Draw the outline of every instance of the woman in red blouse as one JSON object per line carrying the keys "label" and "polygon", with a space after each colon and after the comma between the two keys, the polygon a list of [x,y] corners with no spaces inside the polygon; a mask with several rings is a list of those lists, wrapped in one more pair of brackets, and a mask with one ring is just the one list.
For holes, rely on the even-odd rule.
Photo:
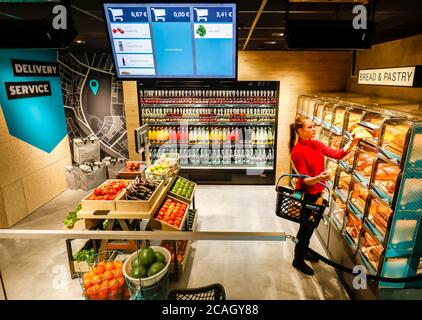
{"label": "woman in red blouse", "polygon": [[[325,183],[330,177],[328,171],[325,171],[324,162],[324,156],[336,159],[341,159],[358,143],[359,139],[353,139],[341,149],[332,149],[317,140],[314,140],[316,131],[313,121],[304,117],[298,117],[290,126],[290,141],[289,145],[291,154],[291,159],[298,174],[303,174],[311,177],[310,178],[300,179],[297,184],[296,189],[304,192],[304,200],[311,202],[315,202],[321,195],[324,188],[319,182]],[[314,271],[306,264],[304,260],[315,262],[319,261],[308,253],[308,247],[314,228],[301,223],[298,233],[296,237],[298,241],[295,247],[295,257],[292,265],[307,275],[313,275]]]}

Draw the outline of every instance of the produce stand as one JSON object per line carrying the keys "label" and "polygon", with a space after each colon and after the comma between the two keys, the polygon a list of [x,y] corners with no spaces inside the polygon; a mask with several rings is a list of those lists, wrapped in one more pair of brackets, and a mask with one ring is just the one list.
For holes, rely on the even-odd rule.
{"label": "produce stand", "polygon": [[[156,192],[151,198],[153,203],[142,207],[137,204],[130,210],[123,209],[130,209],[129,206],[119,206],[118,202],[124,193],[120,194],[116,199],[116,205],[114,210],[107,210],[83,209],[76,213],[79,220],[75,225],[78,229],[87,229],[92,228],[107,220],[108,224],[104,230],[113,230],[136,231],[140,231],[140,224],[142,220],[148,221],[145,229],[152,231],[159,232],[161,228],[154,228],[153,225],[157,222],[153,215],[159,210],[166,197],[173,197],[177,200],[182,200],[188,205],[186,212],[180,227],[171,230],[188,231],[192,231],[196,230],[197,220],[197,211],[195,208],[195,198],[196,184],[189,199],[182,197],[174,197],[177,194],[169,192],[175,183],[179,177],[176,172],[174,176],[163,182],[157,187]],[[95,248],[99,252],[104,252],[108,250],[119,250],[133,252],[137,250],[137,245],[136,241],[130,240],[125,241],[105,240],[101,240]],[[191,240],[187,245],[180,264],[177,260],[177,254],[178,250],[176,241],[167,241],[173,243],[176,254],[176,258],[171,266],[170,279],[178,281],[180,273],[184,272],[190,254]],[[66,244],[70,270],[72,278],[78,277],[76,270],[79,265],[73,259],[71,240],[67,240]],[[136,178],[136,173],[133,172],[124,176],[124,179],[132,179]],[[89,267],[85,262],[85,269]],[[145,210],[134,210],[143,208]],[[125,202],[130,202],[126,199]]]}
{"label": "produce stand", "polygon": [[[150,210],[146,212],[130,211],[102,210],[82,210],[77,213],[77,217],[89,220],[99,219],[102,220],[108,220],[109,222],[106,230],[115,230],[117,226],[126,231],[132,231],[137,229],[142,219],[143,220],[147,220],[151,219],[152,215],[158,208],[161,204],[166,196],[169,189],[172,185],[177,176],[173,176],[162,189],[157,191],[160,193],[156,196],[156,201]],[[113,242],[109,242],[109,240],[102,240],[99,251],[114,250],[125,250],[136,251],[136,243],[133,241],[127,241],[119,243]]]}

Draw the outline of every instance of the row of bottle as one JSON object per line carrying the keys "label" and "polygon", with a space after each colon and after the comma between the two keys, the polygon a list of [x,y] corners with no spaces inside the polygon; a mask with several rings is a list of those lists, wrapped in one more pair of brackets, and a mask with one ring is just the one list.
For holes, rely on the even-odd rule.
{"label": "row of bottle", "polygon": [[[261,166],[273,166],[274,160],[274,154],[272,149],[267,150],[263,149],[244,148],[228,149],[224,149],[193,148],[188,149],[179,149],[180,161],[181,165],[230,165]],[[177,149],[151,148],[150,151],[152,160],[157,159],[163,154],[167,152],[177,152]]]}
{"label": "row of bottle", "polygon": [[143,121],[147,123],[164,122],[188,121],[205,122],[275,122],[275,108],[170,108],[161,107],[157,108],[141,108]]}
{"label": "row of bottle", "polygon": [[264,145],[273,145],[275,137],[273,129],[270,127],[246,127],[242,128],[236,127],[227,127],[223,128],[213,127],[158,127],[150,127],[149,134],[149,138],[150,144],[214,144],[223,145],[227,144]]}
{"label": "row of bottle", "polygon": [[275,97],[275,90],[140,90],[140,97],[144,98],[155,97],[219,97],[229,97],[233,98],[242,97]]}

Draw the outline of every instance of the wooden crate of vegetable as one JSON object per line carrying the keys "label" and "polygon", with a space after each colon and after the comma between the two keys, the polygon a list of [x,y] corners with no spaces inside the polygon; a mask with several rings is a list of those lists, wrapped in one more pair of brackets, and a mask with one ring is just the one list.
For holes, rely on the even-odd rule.
{"label": "wooden crate of vegetable", "polygon": [[154,216],[150,225],[152,229],[158,230],[171,231],[181,231],[186,219],[187,219],[189,204],[171,196],[167,196],[161,206],[157,211]]}
{"label": "wooden crate of vegetable", "polygon": [[81,201],[82,210],[105,210],[114,211],[116,208],[115,204],[115,200],[124,190],[129,184],[129,180],[109,179],[111,180],[107,180]]}
{"label": "wooden crate of vegetable", "polygon": [[136,211],[142,213],[146,213],[150,212],[162,194],[164,190],[164,181],[150,181],[143,178],[136,177],[129,185],[126,189],[116,200],[116,211]]}

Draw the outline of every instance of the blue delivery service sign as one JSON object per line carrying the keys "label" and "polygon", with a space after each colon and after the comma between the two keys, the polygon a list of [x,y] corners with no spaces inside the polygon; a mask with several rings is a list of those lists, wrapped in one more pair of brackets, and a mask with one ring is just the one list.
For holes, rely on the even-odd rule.
{"label": "blue delivery service sign", "polygon": [[[50,153],[65,136],[67,132],[60,78],[56,75],[49,74],[47,67],[57,63],[57,54],[55,50],[0,50],[0,90],[0,102],[8,129],[11,135],[32,145],[46,152]],[[15,76],[13,72],[12,61],[16,59],[22,61],[29,61],[25,64],[21,63],[25,74]]]}

